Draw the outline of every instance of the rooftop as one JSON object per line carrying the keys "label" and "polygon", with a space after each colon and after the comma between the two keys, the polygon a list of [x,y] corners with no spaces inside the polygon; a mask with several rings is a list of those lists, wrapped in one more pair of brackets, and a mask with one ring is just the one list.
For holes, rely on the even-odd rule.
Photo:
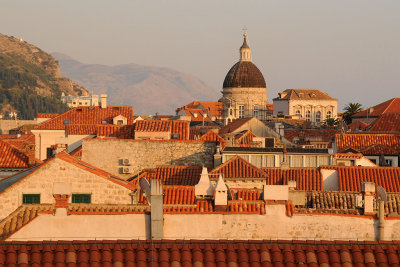
{"label": "rooftop", "polygon": [[386,101],[370,108],[362,111],[354,115],[352,116],[356,118],[359,117],[377,117],[387,113],[400,113],[400,98],[393,98],[391,99]]}
{"label": "rooftop", "polygon": [[337,99],[332,97],[325,93],[317,89],[287,89],[280,93],[279,92],[279,97],[272,99],[275,100],[333,100],[337,101]]}

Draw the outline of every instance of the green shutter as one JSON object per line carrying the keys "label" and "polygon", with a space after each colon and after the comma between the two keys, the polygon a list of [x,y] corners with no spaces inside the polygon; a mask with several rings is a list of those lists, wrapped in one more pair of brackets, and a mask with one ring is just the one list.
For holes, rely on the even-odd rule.
{"label": "green shutter", "polygon": [[40,203],[40,194],[23,194],[23,204],[36,204]]}
{"label": "green shutter", "polygon": [[72,203],[91,203],[91,194],[72,194]]}

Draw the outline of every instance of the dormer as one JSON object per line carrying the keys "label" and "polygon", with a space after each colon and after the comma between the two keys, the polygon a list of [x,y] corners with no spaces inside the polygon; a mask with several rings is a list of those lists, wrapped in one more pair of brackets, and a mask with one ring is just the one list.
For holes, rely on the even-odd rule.
{"label": "dormer", "polygon": [[214,190],[214,188],[209,179],[209,177],[208,172],[206,167],[203,167],[199,182],[195,186],[195,194],[196,198],[211,198],[213,194]]}
{"label": "dormer", "polygon": [[222,177],[222,174],[219,174],[219,177],[214,190],[214,206],[216,211],[226,211],[228,202],[228,189]]}
{"label": "dormer", "polygon": [[119,115],[113,118],[113,124],[116,125],[126,125],[127,123],[127,118],[121,115]]}

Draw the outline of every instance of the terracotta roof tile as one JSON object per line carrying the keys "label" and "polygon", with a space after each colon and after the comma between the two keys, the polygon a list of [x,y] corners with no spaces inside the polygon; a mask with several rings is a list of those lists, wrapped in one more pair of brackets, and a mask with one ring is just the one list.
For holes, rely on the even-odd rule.
{"label": "terracotta roof tile", "polygon": [[54,118],[60,115],[61,114],[55,113],[38,113],[36,117],[39,118]]}
{"label": "terracotta roof tile", "polygon": [[231,133],[235,131],[240,127],[246,123],[253,118],[242,118],[240,119],[236,119],[219,130],[219,135],[223,136],[228,133]]}
{"label": "terracotta roof tile", "polygon": [[159,179],[163,182],[164,185],[194,185],[198,183],[202,169],[202,166],[188,166],[166,165],[157,166],[155,173],[154,178]]}
{"label": "terracotta roof tile", "polygon": [[388,192],[400,192],[400,167],[369,167],[353,166],[349,167],[343,166],[337,166],[336,169],[338,173],[339,183],[339,187],[341,191],[352,191],[361,192],[361,182],[374,182],[377,186],[379,185],[383,187]]}
{"label": "terracotta roof tile", "polygon": [[363,154],[359,153],[335,153],[334,156],[334,158],[341,159],[360,159],[364,157]]}
{"label": "terracotta roof tile", "polygon": [[366,123],[360,120],[355,120],[357,121],[353,121],[350,125],[349,123],[348,128],[352,131],[350,132],[364,131],[366,130],[369,125],[369,124]]}
{"label": "terracotta roof tile", "polygon": [[289,180],[296,180],[296,190],[304,190],[321,191],[323,186],[323,179],[321,174],[317,168],[291,168],[286,170],[279,168],[269,167],[267,168],[262,168],[263,171],[267,173],[268,177],[267,180],[267,184],[272,185],[287,185]]}
{"label": "terracotta roof tile", "polygon": [[239,188],[231,188],[231,192],[233,200],[244,200],[248,201],[249,200],[253,201],[256,200],[262,200],[261,197],[261,195],[263,191],[263,189],[257,189]]}
{"label": "terracotta roof tile", "polygon": [[355,117],[368,117],[366,116],[373,117],[377,117],[383,114],[388,113],[400,113],[400,98],[393,98],[389,100],[388,100],[373,107],[369,109],[364,110],[352,116]]}
{"label": "terracotta roof tile", "polygon": [[320,241],[262,240],[249,241],[245,240],[225,240],[221,241],[215,240],[110,240],[104,241],[92,240],[90,241],[65,241],[51,242],[47,241],[37,242],[2,242],[0,248],[0,264],[6,266],[99,266],[162,266],[166,265],[179,266],[266,266],[329,266],[394,266],[398,265],[399,242],[395,241],[390,243],[373,241],[367,243],[355,241],[351,242],[341,241],[336,242]]}
{"label": "terracotta roof tile", "polygon": [[254,165],[250,163],[238,156],[235,156],[209,172],[210,178],[218,178],[219,174],[223,174],[223,178],[266,178],[267,174],[262,170]]}
{"label": "terracotta roof tile", "polygon": [[191,121],[196,121],[200,122],[205,121],[211,121],[210,117],[201,109],[189,108],[185,108],[184,111],[188,117],[189,116],[191,119]]}
{"label": "terracotta roof tile", "polygon": [[[190,122],[186,121],[174,120],[142,120],[136,122],[134,128],[134,132],[171,132],[172,138],[180,140],[189,140],[189,130]],[[174,134],[178,134],[178,138],[174,138]]]}
{"label": "terracotta roof tile", "polygon": [[74,124],[76,125],[65,125],[65,129],[67,134],[70,135],[95,135],[96,133],[96,125],[78,124]]}
{"label": "terracotta roof tile", "polygon": [[24,153],[20,151],[16,148],[4,141],[0,140],[0,168],[27,168],[31,166],[29,162],[29,156]]}
{"label": "terracotta roof tile", "polygon": [[370,129],[369,127],[369,131],[380,132],[400,132],[400,110],[399,113],[387,113],[383,114],[372,123]]}
{"label": "terracotta roof tile", "polygon": [[282,97],[278,97],[273,100],[276,100],[286,99],[295,100],[336,100],[338,99],[332,97],[325,93],[317,89],[287,89],[280,93],[281,95],[282,93]]}
{"label": "terracotta roof tile", "polygon": [[207,112],[208,113],[213,116],[217,117],[221,117],[222,115],[222,104],[221,102],[201,101],[195,101],[177,109],[176,112],[179,112],[180,110],[191,109],[200,109]]}
{"label": "terracotta roof tile", "polygon": [[172,135],[173,135],[177,134],[178,136],[179,137],[175,139],[182,140],[189,140],[189,134],[190,122],[186,121],[175,120],[172,124]]}
{"label": "terracotta roof tile", "polygon": [[16,136],[18,135],[13,135],[1,136],[0,140],[2,140],[9,145],[14,148],[27,157],[28,157],[28,166],[32,166],[36,163],[34,162],[41,163],[43,162],[35,158],[35,136],[32,134],[22,134],[24,135]]}
{"label": "terracotta roof tile", "polygon": [[122,139],[133,139],[134,137],[134,126],[132,125],[98,125],[97,124],[96,129],[97,136],[104,137],[114,137]]}
{"label": "terracotta roof tile", "polygon": [[221,149],[223,149],[226,145],[226,143],[224,139],[219,135],[213,131],[211,130],[210,130],[199,138],[201,139],[199,140],[211,142],[216,142],[220,143]]}
{"label": "terracotta roof tile", "polygon": [[331,142],[334,140],[335,136],[339,131],[335,129],[307,129],[303,130],[297,129],[286,129],[284,130],[285,136],[285,138],[289,140],[290,142],[294,142],[295,137],[296,138],[301,141],[299,143],[303,144],[305,142],[310,141],[314,141]]}
{"label": "terracotta roof tile", "polygon": [[368,147],[379,144],[396,150],[400,150],[400,136],[393,134],[375,134],[370,133],[366,134],[337,134],[335,139],[338,152],[351,148],[355,149],[361,152]]}
{"label": "terracotta roof tile", "polygon": [[123,106],[120,107],[116,106],[109,106],[103,110],[99,105],[95,107],[78,107],[70,110],[62,114],[44,122],[34,128],[39,129],[64,130],[67,125],[80,125],[84,124],[89,125],[100,125],[104,120],[109,124],[113,124],[113,118],[119,115],[121,115],[127,118],[127,124],[132,126],[133,122],[133,107]]}

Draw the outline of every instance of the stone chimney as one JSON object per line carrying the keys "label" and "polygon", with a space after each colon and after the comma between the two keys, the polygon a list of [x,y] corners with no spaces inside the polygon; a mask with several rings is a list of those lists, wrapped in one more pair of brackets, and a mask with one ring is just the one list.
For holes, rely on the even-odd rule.
{"label": "stone chimney", "polygon": [[157,240],[159,240],[163,238],[163,187],[160,179],[152,179],[150,184],[151,190],[151,197],[150,195],[151,201],[151,238]]}
{"label": "stone chimney", "polygon": [[106,109],[107,107],[107,94],[101,94],[101,107],[102,109]]}
{"label": "stone chimney", "polygon": [[208,198],[212,197],[214,190],[214,188],[209,179],[209,177],[208,172],[206,167],[203,167],[199,182],[195,186],[195,196],[198,198]]}
{"label": "stone chimney", "polygon": [[214,203],[215,211],[225,211],[227,210],[228,194],[228,189],[222,177],[222,174],[220,174],[214,190]]}
{"label": "stone chimney", "polygon": [[67,214],[69,199],[71,194],[70,185],[69,183],[59,182],[54,182],[53,185],[53,196],[55,200],[55,215],[58,216],[66,216]]}
{"label": "stone chimney", "polygon": [[363,194],[364,204],[364,215],[372,215],[374,211],[373,202],[374,204],[375,188],[375,183],[371,182],[362,182],[361,185],[361,189]]}

